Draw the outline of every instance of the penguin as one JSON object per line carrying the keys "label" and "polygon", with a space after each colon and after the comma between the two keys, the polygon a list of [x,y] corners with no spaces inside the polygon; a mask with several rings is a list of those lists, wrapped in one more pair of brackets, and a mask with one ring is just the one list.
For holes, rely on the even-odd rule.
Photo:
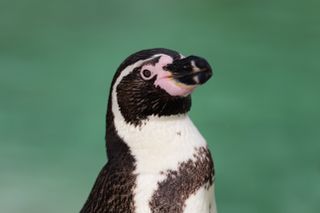
{"label": "penguin", "polygon": [[133,54],[124,60],[117,70],[112,81],[109,96],[106,119],[106,145],[108,161],[100,172],[88,197],[79,213],[216,213],[216,208],[214,192],[214,164],[206,141],[188,116],[191,105],[191,94],[197,86],[204,84],[212,75],[212,69],[208,62],[203,58],[193,55],[186,57],[176,51],[163,48],[141,50]]}

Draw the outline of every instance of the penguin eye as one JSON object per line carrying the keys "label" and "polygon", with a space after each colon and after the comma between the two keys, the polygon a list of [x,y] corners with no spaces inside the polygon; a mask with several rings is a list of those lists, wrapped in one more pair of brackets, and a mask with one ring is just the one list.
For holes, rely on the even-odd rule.
{"label": "penguin eye", "polygon": [[141,70],[140,74],[144,80],[150,80],[153,76],[151,71],[147,69],[143,69],[145,70]]}

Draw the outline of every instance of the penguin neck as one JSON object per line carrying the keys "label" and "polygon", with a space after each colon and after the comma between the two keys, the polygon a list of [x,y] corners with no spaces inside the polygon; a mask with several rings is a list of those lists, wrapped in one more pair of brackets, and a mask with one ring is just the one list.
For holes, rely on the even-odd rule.
{"label": "penguin neck", "polygon": [[[183,162],[193,156],[195,149],[201,147],[206,147],[206,142],[187,114],[181,114],[166,116],[148,116],[148,118],[143,121],[141,125],[137,126],[133,124],[127,123],[123,117],[114,114],[113,125],[114,129],[121,141],[127,146],[130,153],[136,161],[138,169],[144,173],[150,173],[157,174],[161,171],[172,168],[176,168],[179,162]],[[149,162],[155,162],[155,161],[159,163],[151,165]],[[113,151],[109,150],[110,154],[114,155]],[[115,147],[118,144],[114,144]]]}
{"label": "penguin neck", "polygon": [[[162,116],[155,115],[151,115],[141,121],[138,125],[134,123],[128,123],[118,108],[115,108],[110,99],[108,106],[107,114],[106,119],[106,145],[107,151],[109,158],[114,154],[115,149],[117,153],[122,150],[117,146],[122,146],[121,143],[127,144],[130,137],[130,135],[138,135],[148,131],[156,137],[159,136],[168,130],[172,130],[172,128],[185,123],[192,123],[187,113],[183,113],[168,115],[160,115]],[[115,144],[115,142],[120,143],[121,144]],[[129,137],[123,137],[127,135]]]}
{"label": "penguin neck", "polygon": [[[187,113],[181,113],[169,115],[164,115],[160,116],[156,115],[151,115],[141,121],[139,125],[127,122],[121,112],[116,98],[115,98],[110,94],[107,113],[106,143],[107,152],[109,160],[114,157],[124,154],[122,153],[135,151],[132,149],[146,149],[144,150],[153,149],[158,145],[160,147],[164,145],[168,135],[166,134],[172,134],[179,137],[182,133],[182,137],[186,142],[189,133],[198,135],[198,131],[190,119]],[[140,142],[144,140],[149,140],[149,143]],[[181,146],[188,145],[188,142],[182,144]],[[158,139],[163,138],[163,141]],[[187,133],[185,135],[181,132]],[[188,134],[186,130],[189,130]]]}

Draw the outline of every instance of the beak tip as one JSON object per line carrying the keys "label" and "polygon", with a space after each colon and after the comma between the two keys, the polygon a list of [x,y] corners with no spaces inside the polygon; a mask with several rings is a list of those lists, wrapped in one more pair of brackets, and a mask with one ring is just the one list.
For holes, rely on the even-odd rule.
{"label": "beak tip", "polygon": [[188,56],[188,57],[180,59],[175,61],[171,64],[166,66],[164,69],[165,69],[172,72],[174,77],[177,81],[187,85],[201,85],[205,83],[211,78],[213,74],[212,69],[208,62],[204,59],[200,57],[194,56]]}
{"label": "beak tip", "polygon": [[207,82],[212,76],[212,72],[211,69],[207,71],[203,71],[201,72],[197,75],[199,80],[199,84],[203,84]]}

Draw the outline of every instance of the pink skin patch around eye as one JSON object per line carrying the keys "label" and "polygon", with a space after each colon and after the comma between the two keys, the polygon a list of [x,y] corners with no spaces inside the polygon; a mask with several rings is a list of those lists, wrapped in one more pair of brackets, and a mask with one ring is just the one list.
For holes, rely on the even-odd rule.
{"label": "pink skin patch around eye", "polygon": [[147,69],[151,71],[153,76],[154,75],[158,75],[154,83],[156,87],[157,86],[158,86],[163,89],[169,94],[172,96],[186,96],[190,94],[191,94],[195,87],[196,86],[189,86],[182,83],[180,83],[173,79],[172,74],[168,71],[166,71],[162,68],[165,66],[172,63],[173,59],[169,56],[163,55],[159,60],[159,62],[154,66],[150,64],[146,65],[142,67],[142,70]]}

